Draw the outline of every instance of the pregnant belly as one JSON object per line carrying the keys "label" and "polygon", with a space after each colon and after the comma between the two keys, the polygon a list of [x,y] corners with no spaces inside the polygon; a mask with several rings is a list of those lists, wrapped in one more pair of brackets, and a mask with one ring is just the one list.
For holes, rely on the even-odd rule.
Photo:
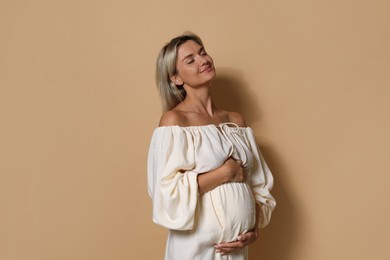
{"label": "pregnant belly", "polygon": [[255,203],[253,195],[250,189],[246,183],[232,183],[234,182],[221,185],[211,191],[210,192],[211,203],[213,204],[214,212],[222,229],[220,240],[226,242],[236,240],[237,236],[250,230],[254,227],[255,221]]}

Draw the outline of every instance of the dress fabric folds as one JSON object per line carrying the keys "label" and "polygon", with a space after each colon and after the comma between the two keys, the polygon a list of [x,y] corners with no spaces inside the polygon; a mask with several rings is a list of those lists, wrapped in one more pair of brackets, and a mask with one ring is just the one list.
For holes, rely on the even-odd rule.
{"label": "dress fabric folds", "polygon": [[[259,227],[265,227],[269,222],[276,203],[270,192],[273,185],[273,177],[256,144],[252,129],[248,127],[239,127],[232,123],[223,123],[218,125],[190,126],[186,127],[174,126],[164,126],[156,128],[153,133],[148,154],[148,191],[153,203],[153,221],[169,229],[165,258],[167,260],[217,260],[221,259],[240,260],[247,259],[247,248],[231,254],[222,256],[214,250],[214,243],[235,241],[239,235],[252,229],[255,224],[255,203],[260,204],[260,216]],[[211,171],[221,166],[230,157],[242,161],[245,168],[247,178],[245,182],[231,182],[223,184],[202,195],[198,195],[197,175]]]}

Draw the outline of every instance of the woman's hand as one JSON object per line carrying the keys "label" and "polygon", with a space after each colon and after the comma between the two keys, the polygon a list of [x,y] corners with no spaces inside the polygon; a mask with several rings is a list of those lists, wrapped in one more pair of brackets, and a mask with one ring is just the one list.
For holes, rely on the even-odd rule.
{"label": "woman's hand", "polygon": [[258,225],[260,218],[260,208],[259,204],[256,203],[256,219],[254,227],[252,230],[246,233],[239,235],[236,241],[230,242],[223,242],[215,245],[216,252],[217,252],[223,255],[231,253],[242,249],[257,240],[258,236],[258,229],[259,231]]}
{"label": "woman's hand", "polygon": [[209,191],[222,184],[229,182],[244,182],[246,179],[245,170],[241,162],[232,158],[227,159],[223,165],[214,170],[205,173],[199,174],[197,178],[198,182],[198,190],[199,194],[203,194]]}
{"label": "woman's hand", "polygon": [[231,156],[229,159],[225,161],[225,162],[222,166],[224,169],[227,175],[227,178],[228,182],[244,182],[246,179],[245,170],[243,166],[241,161],[233,159]]}
{"label": "woman's hand", "polygon": [[228,254],[242,249],[255,241],[258,237],[258,228],[253,229],[253,230],[238,236],[237,241],[229,242],[223,242],[215,245],[216,252],[220,253],[222,255]]}

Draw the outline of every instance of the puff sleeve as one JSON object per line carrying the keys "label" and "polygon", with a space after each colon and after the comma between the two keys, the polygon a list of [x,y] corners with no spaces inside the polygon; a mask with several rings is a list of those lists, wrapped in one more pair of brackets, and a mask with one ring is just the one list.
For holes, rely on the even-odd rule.
{"label": "puff sleeve", "polygon": [[152,136],[148,154],[147,171],[148,191],[153,203],[153,221],[158,224],[170,229],[179,230],[192,230],[195,220],[195,214],[198,196],[197,173],[190,171],[195,168],[194,149],[194,145],[191,133],[179,127],[171,126],[157,127]]}
{"label": "puff sleeve", "polygon": [[269,224],[271,218],[272,212],[276,206],[276,202],[274,198],[270,192],[273,186],[273,178],[272,174],[265,161],[256,143],[252,130],[249,127],[247,130],[247,137],[254,157],[253,162],[252,170],[250,178],[250,183],[256,202],[260,207],[260,215],[259,226],[260,228],[264,227]]}

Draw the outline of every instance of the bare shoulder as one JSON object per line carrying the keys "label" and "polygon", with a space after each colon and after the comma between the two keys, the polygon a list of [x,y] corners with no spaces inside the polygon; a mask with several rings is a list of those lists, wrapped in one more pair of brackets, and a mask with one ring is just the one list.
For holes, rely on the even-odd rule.
{"label": "bare shoulder", "polygon": [[241,127],[246,127],[246,124],[245,119],[240,113],[236,112],[227,112],[228,114],[229,122],[235,123],[236,124]]}
{"label": "bare shoulder", "polygon": [[179,111],[175,110],[172,110],[164,112],[160,119],[159,126],[174,126],[176,125],[181,126],[186,125],[187,121],[186,117]]}

